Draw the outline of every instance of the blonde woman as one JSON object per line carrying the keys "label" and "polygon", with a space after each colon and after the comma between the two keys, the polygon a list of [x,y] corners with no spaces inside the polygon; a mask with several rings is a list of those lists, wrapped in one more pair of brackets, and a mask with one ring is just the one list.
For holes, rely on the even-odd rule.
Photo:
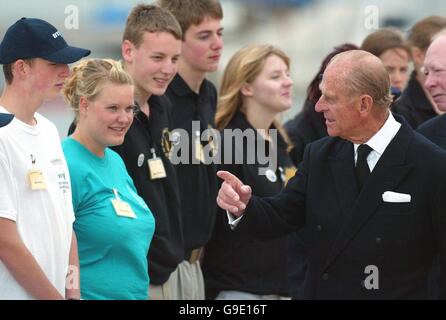
{"label": "blonde woman", "polygon": [[[269,45],[256,45],[243,48],[232,57],[225,70],[220,91],[215,122],[218,129],[240,129],[244,132],[253,131],[256,142],[244,140],[243,146],[232,144],[232,154],[242,155],[243,164],[223,164],[217,169],[229,171],[252,187],[253,194],[260,196],[273,196],[284,187],[287,179],[286,175],[293,166],[287,152],[289,145],[279,123],[275,119],[277,115],[291,107],[292,103],[292,81],[289,74],[290,61],[287,55],[279,49]],[[228,230],[225,212],[219,212],[213,235],[206,248],[203,267],[204,271],[207,297],[219,299],[280,299],[289,295],[286,283],[286,237],[271,241],[260,241]],[[255,150],[249,146],[259,143],[272,144],[273,152],[277,152],[278,170],[267,170],[265,175],[259,175],[259,170],[262,166],[256,154],[255,163],[249,163],[250,152]],[[278,129],[277,144],[267,133],[269,129]],[[230,151],[224,149],[223,153]]]}
{"label": "blonde woman", "polygon": [[151,212],[143,200],[138,196],[132,180],[128,174],[121,158],[108,147],[122,144],[125,135],[133,120],[133,83],[131,78],[115,60],[85,60],[74,68],[71,76],[66,82],[63,91],[64,96],[75,112],[77,125],[73,134],[63,141],[63,148],[72,178],[73,204],[76,217],[74,227],[78,240],[79,255],[81,274],[81,294],[83,299],[147,299],[149,284],[147,254],[150,242],[154,232],[154,219]]}

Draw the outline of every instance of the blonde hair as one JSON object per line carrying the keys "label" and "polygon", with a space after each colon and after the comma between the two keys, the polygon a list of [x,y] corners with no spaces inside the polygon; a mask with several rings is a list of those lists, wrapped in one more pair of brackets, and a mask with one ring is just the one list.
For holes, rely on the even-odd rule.
{"label": "blonde hair", "polygon": [[175,39],[180,40],[182,39],[182,33],[180,25],[172,13],[167,10],[157,6],[141,4],[134,7],[128,16],[123,36],[123,41],[127,40],[133,43],[138,48],[143,40],[144,33],[147,32],[153,33],[164,32],[171,34]]}
{"label": "blonde hair", "polygon": [[66,80],[62,90],[62,94],[66,101],[75,112],[75,122],[77,122],[79,115],[79,102],[81,97],[85,97],[89,100],[94,100],[98,95],[106,84],[110,83],[117,84],[122,84],[133,85],[132,78],[124,70],[119,62],[111,59],[86,59],[88,60],[83,60],[75,66],[72,70],[71,76]]}
{"label": "blonde hair", "polygon": [[[216,111],[215,122],[217,129],[222,130],[226,127],[235,115],[243,106],[243,98],[241,93],[241,89],[244,84],[253,82],[261,72],[266,60],[269,56],[274,55],[280,58],[284,61],[288,68],[290,67],[290,59],[283,51],[271,45],[251,45],[241,49],[234,54],[227,65],[224,72],[220,88],[220,92]],[[293,145],[279,122],[275,119],[273,123],[290,148]]]}

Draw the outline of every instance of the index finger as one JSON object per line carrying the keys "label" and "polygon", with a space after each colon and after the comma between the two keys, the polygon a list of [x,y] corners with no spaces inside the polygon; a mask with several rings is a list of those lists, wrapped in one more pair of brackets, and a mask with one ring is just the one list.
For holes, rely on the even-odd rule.
{"label": "index finger", "polygon": [[227,171],[225,171],[221,170],[217,172],[217,176],[230,184],[231,186],[236,187],[243,185],[243,183],[234,175]]}

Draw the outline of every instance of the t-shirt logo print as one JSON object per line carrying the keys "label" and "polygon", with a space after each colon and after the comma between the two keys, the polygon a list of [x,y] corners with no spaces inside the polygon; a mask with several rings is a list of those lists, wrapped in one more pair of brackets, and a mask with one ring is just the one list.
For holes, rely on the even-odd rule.
{"label": "t-shirt logo print", "polygon": [[219,143],[215,140],[213,135],[214,134],[218,135],[219,134],[218,131],[209,124],[208,127],[208,132],[210,132],[211,130],[213,134],[210,134],[208,133],[207,140],[208,140],[208,144],[210,147],[212,152],[212,156],[218,155],[217,154],[219,150],[218,144]]}
{"label": "t-shirt logo print", "polygon": [[172,148],[173,141],[171,141],[170,134],[170,130],[169,132],[168,128],[164,128],[162,132],[161,139],[161,145],[166,158],[169,159],[170,159]]}

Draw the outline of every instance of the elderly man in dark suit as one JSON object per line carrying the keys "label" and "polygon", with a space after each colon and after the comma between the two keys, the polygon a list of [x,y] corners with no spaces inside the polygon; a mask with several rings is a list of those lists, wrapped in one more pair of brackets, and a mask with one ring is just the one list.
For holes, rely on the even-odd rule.
{"label": "elderly man in dark suit", "polygon": [[[427,50],[423,70],[426,77],[425,86],[434,100],[440,111],[446,112],[446,32],[443,32],[436,37]],[[441,115],[432,119],[420,126],[418,131],[431,140],[446,150],[446,114]]]}
{"label": "elderly man in dark suit", "polygon": [[[446,33],[444,32],[436,36],[427,50],[422,71],[424,72],[426,80],[424,85],[434,100],[437,107],[441,112],[446,112]],[[419,126],[417,131],[442,148],[446,150],[446,114],[435,117]],[[439,294],[438,284],[441,280],[441,275],[437,260],[432,270],[429,280],[433,298],[436,298]]]}
{"label": "elderly man in dark suit", "polygon": [[298,172],[278,196],[263,199],[252,196],[250,188],[228,172],[221,171],[217,174],[224,180],[217,198],[218,205],[228,211],[229,222],[236,230],[261,238],[272,238],[305,226],[307,235],[308,269],[304,286],[304,299],[422,299],[428,297],[426,278],[434,256],[439,251],[442,269],[446,268],[446,153],[410,128],[402,119],[396,120],[388,110],[391,101],[389,76],[379,59],[363,51],[355,50],[342,53],[333,58],[324,73],[320,88],[322,95],[315,108],[324,115],[329,136],[308,145]]}

